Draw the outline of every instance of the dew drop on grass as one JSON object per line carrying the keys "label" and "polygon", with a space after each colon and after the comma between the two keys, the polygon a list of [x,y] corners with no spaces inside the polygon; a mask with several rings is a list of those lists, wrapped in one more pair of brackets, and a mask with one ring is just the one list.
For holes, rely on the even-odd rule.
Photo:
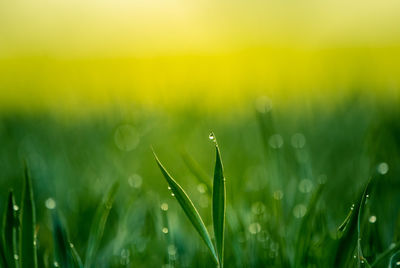
{"label": "dew drop on grass", "polygon": [[137,174],[135,174],[131,175],[128,179],[128,183],[130,187],[138,189],[141,187],[143,180],[141,176]]}
{"label": "dew drop on grass", "polygon": [[295,218],[301,218],[305,216],[303,215],[305,215],[307,211],[307,207],[303,204],[297,204],[293,209],[293,214]]}
{"label": "dew drop on grass", "polygon": [[353,204],[352,204],[350,209],[353,210],[354,210],[355,205]]}
{"label": "dew drop on grass", "polygon": [[57,261],[54,261],[53,265],[54,263],[54,267],[59,267],[59,265]]}
{"label": "dew drop on grass", "polygon": [[282,136],[278,134],[275,134],[271,136],[270,137],[268,141],[268,145],[269,144],[271,148],[276,149],[278,149],[282,147],[284,142],[283,143],[283,139]]}
{"label": "dew drop on grass", "polygon": [[214,133],[211,132],[209,135],[209,139],[213,141],[215,141],[215,137]]}
{"label": "dew drop on grass", "polygon": [[261,230],[261,225],[257,222],[253,222],[255,223],[251,223],[248,228],[249,232],[252,234],[256,234],[260,232]]}
{"label": "dew drop on grass", "polygon": [[173,193],[171,193],[171,196],[174,197],[176,195]]}
{"label": "dew drop on grass", "polygon": [[73,243],[69,243],[70,248],[74,248],[74,247]]}
{"label": "dew drop on grass", "polygon": [[162,203],[161,206],[161,210],[163,211],[167,211],[168,209],[168,204],[166,203]]}
{"label": "dew drop on grass", "polygon": [[55,209],[56,205],[56,203],[54,199],[53,198],[49,198],[45,200],[45,204],[46,208],[51,210],[54,209]]}
{"label": "dew drop on grass", "polygon": [[167,227],[163,227],[162,230],[163,233],[166,234],[169,232],[168,228]]}
{"label": "dew drop on grass", "polygon": [[312,191],[313,186],[313,182],[311,180],[307,179],[304,179],[300,181],[298,188],[301,193],[308,193]]}
{"label": "dew drop on grass", "polygon": [[383,175],[387,173],[389,171],[389,167],[387,163],[385,162],[381,162],[383,163],[378,164],[377,169],[378,172]]}
{"label": "dew drop on grass", "polygon": [[171,188],[172,187],[168,186],[168,190],[171,190]]}
{"label": "dew drop on grass", "polygon": [[19,209],[18,205],[14,205],[13,208],[14,211],[18,211]]}
{"label": "dew drop on grass", "polygon": [[265,211],[265,205],[261,202],[256,202],[252,204],[251,209],[252,213],[256,215],[260,215],[264,213]]}
{"label": "dew drop on grass", "polygon": [[19,259],[19,255],[18,254],[14,254],[14,259],[17,260]]}
{"label": "dew drop on grass", "polygon": [[369,218],[369,222],[371,223],[375,223],[377,219],[378,218],[374,215],[371,215]]}
{"label": "dew drop on grass", "polygon": [[397,261],[396,264],[396,266],[400,266],[400,261]]}
{"label": "dew drop on grass", "polygon": [[136,130],[133,126],[128,124],[123,124],[125,125],[120,125],[116,130],[114,134],[114,141],[116,145],[120,150],[125,151],[130,151],[136,148],[138,145],[140,141],[140,136]]}
{"label": "dew drop on grass", "polygon": [[203,183],[201,183],[197,185],[197,188],[198,192],[202,194],[206,193],[206,191],[207,189],[205,184]]}
{"label": "dew drop on grass", "polygon": [[305,136],[301,133],[295,133],[291,138],[291,144],[294,148],[299,149],[303,148],[305,146],[306,142]]}

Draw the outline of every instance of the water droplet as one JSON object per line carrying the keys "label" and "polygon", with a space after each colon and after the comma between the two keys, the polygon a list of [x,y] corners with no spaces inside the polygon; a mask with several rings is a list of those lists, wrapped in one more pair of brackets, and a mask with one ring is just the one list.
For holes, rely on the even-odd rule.
{"label": "water droplet", "polygon": [[284,142],[283,143],[283,139],[282,136],[278,134],[275,134],[271,136],[270,137],[268,141],[269,144],[271,148],[276,149],[278,149],[282,147]]}
{"label": "water droplet", "polygon": [[206,193],[207,188],[205,184],[203,183],[201,183],[197,185],[197,189],[199,193],[203,194]]}
{"label": "water droplet", "polygon": [[163,227],[162,230],[163,233],[166,234],[169,232],[168,228],[167,227]]}
{"label": "water droplet", "polygon": [[265,209],[265,205],[261,202],[256,202],[252,204],[251,209],[252,213],[256,215],[259,215],[264,213]]}
{"label": "water droplet", "polygon": [[255,107],[258,112],[264,114],[268,112],[272,109],[272,104],[271,100],[267,97],[266,96],[262,96],[258,98],[257,98],[255,102]]}
{"label": "water droplet", "polygon": [[161,206],[161,210],[166,211],[168,210],[168,204],[166,203],[162,203]]}
{"label": "water droplet", "polygon": [[350,209],[353,210],[355,206],[356,205],[352,204]]}
{"label": "water droplet", "polygon": [[18,211],[19,209],[18,205],[14,205],[13,208],[14,211]]}
{"label": "water droplet", "polygon": [[59,267],[59,265],[57,261],[54,261],[53,265],[54,263],[54,267]]}
{"label": "water droplet", "polygon": [[171,190],[171,188],[172,187],[168,186],[168,190]]}
{"label": "water droplet", "polygon": [[18,254],[14,254],[14,259],[17,260],[19,259],[19,255]]}
{"label": "water droplet", "polygon": [[177,247],[176,249],[175,245],[171,244],[169,245],[168,246],[168,254],[171,255],[175,255],[177,252]]}
{"label": "water droplet", "polygon": [[136,148],[138,145],[140,141],[140,137],[138,133],[132,125],[126,124],[123,125],[119,126],[116,130],[114,134],[114,141],[116,145],[120,150],[125,151],[130,151]]}
{"label": "water droplet", "polygon": [[397,261],[396,264],[396,266],[400,266],[400,261]]}
{"label": "water droplet", "polygon": [[291,138],[291,144],[294,148],[299,149],[303,148],[305,146],[306,142],[305,136],[301,133],[295,133]]}
{"label": "water droplet", "polygon": [[261,230],[261,225],[257,222],[253,222],[255,223],[251,223],[248,228],[249,232],[252,234],[256,234],[260,232]]}
{"label": "water droplet", "polygon": [[283,197],[283,192],[280,190],[278,190],[273,193],[273,198],[276,200],[281,200]]}
{"label": "water droplet", "polygon": [[174,193],[170,193],[172,194],[170,195],[174,197],[176,195]]}
{"label": "water droplet", "polygon": [[307,179],[302,179],[304,180],[301,180],[298,187],[299,191],[303,193],[307,193],[311,192],[311,191],[313,187],[313,182],[311,180]]}
{"label": "water droplet", "polygon": [[385,162],[380,163],[377,167],[377,171],[381,174],[383,175],[385,174],[389,171],[389,167],[387,163]]}
{"label": "water droplet", "polygon": [[54,209],[55,209],[56,205],[56,203],[54,199],[52,198],[48,198],[47,200],[46,198],[45,204],[46,208],[51,210]]}
{"label": "water droplet", "polygon": [[303,216],[305,215],[307,211],[307,207],[303,204],[297,204],[293,209],[293,213],[294,217],[299,218],[305,217]]}
{"label": "water droplet", "polygon": [[369,198],[369,194],[368,195],[367,193],[366,198]]}
{"label": "water droplet", "polygon": [[355,259],[358,257],[355,255],[352,257]]}
{"label": "water droplet", "polygon": [[69,243],[70,248],[74,248],[74,247],[73,243]]}
{"label": "water droplet", "polygon": [[138,189],[141,187],[143,180],[141,176],[137,174],[135,174],[131,175],[128,179],[128,183],[130,187]]}
{"label": "water droplet", "polygon": [[209,135],[209,139],[211,140],[215,140],[215,136],[214,133],[211,132]]}
{"label": "water droplet", "polygon": [[374,215],[371,215],[369,218],[369,222],[371,223],[375,223],[377,219],[378,218]]}

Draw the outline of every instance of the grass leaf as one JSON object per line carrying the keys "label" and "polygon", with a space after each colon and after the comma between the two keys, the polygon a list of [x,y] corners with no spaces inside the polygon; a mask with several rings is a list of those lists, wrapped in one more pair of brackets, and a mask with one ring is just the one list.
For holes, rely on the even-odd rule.
{"label": "grass leaf", "polygon": [[392,255],[389,262],[389,266],[387,267],[391,268],[394,268],[399,267],[400,259],[400,251],[397,251],[396,253]]}
{"label": "grass leaf", "polygon": [[220,266],[223,267],[224,238],[225,217],[226,205],[226,193],[225,180],[221,158],[220,151],[215,137],[213,134],[216,150],[216,159],[214,172],[213,191],[212,201],[213,219],[214,232],[215,236],[217,252],[218,252],[219,262]]}
{"label": "grass leaf", "polygon": [[208,232],[197,210],[194,206],[193,203],[185,192],[179,184],[174,180],[163,166],[159,160],[156,154],[153,152],[156,161],[158,165],[172,192],[183,210],[192,224],[203,240],[213,256],[215,261],[218,263],[218,258],[215,249]]}
{"label": "grass leaf", "polygon": [[73,267],[74,262],[69,242],[66,228],[59,216],[56,210],[52,212],[53,234],[54,252],[55,260],[60,267]]}
{"label": "grass leaf", "polygon": [[95,216],[90,230],[89,239],[85,261],[84,267],[87,268],[92,267],[94,260],[96,254],[100,244],[108,217],[114,201],[116,193],[119,187],[119,183],[115,182],[111,187],[103,203],[98,208]]}
{"label": "grass leaf", "polygon": [[32,183],[27,165],[25,163],[24,174],[24,185],[22,197],[20,221],[21,223],[20,234],[21,232],[20,255],[20,262],[22,268],[37,268],[37,255],[36,236],[35,232],[36,226],[36,218],[35,205],[34,201]]}
{"label": "grass leaf", "polygon": [[18,256],[18,246],[17,244],[19,232],[19,222],[17,214],[17,208],[14,197],[13,192],[10,190],[4,217],[3,228],[3,241],[1,241],[3,244],[4,259],[5,257],[7,265],[3,267],[10,267],[10,268],[18,266],[18,260],[14,256]]}

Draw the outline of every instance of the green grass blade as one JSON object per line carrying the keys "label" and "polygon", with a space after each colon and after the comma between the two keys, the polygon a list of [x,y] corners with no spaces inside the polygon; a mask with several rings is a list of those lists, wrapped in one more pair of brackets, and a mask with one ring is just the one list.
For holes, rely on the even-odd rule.
{"label": "green grass blade", "polygon": [[371,267],[375,267],[379,265],[379,264],[385,260],[386,260],[395,252],[399,251],[400,249],[400,243],[396,243],[394,247],[391,247],[387,249],[387,250],[377,256],[375,260],[371,265]]}
{"label": "green grass blade", "polygon": [[389,262],[389,266],[388,267],[390,268],[394,268],[399,267],[400,259],[400,251],[397,251],[396,253],[392,255]]}
{"label": "green grass blade", "polygon": [[18,255],[18,246],[17,244],[19,231],[18,230],[19,226],[19,222],[16,209],[18,208],[15,203],[14,195],[12,191],[10,191],[9,194],[6,208],[4,217],[3,228],[2,235],[3,233],[3,244],[4,256],[6,260],[7,266],[11,268],[18,267],[18,260],[13,257]]}
{"label": "green grass blade", "polygon": [[223,164],[222,164],[220,152],[215,136],[213,134],[216,150],[216,159],[214,173],[213,190],[212,201],[213,219],[213,223],[216,245],[217,250],[219,259],[220,266],[223,267],[224,238],[225,219],[226,203],[226,194],[225,179],[223,171]]}
{"label": "green grass blade", "polygon": [[25,164],[24,174],[25,180],[22,197],[20,221],[21,223],[20,233],[21,231],[20,256],[20,262],[22,268],[37,268],[37,255],[36,236],[35,232],[36,226],[36,218],[35,205],[34,201],[32,183],[27,166]]}
{"label": "green grass blade", "polygon": [[156,154],[153,152],[156,161],[158,165],[172,192],[183,210],[192,224],[203,240],[213,256],[215,261],[218,263],[218,258],[215,249],[208,232],[198,212],[193,203],[185,192],[179,184],[174,180],[163,166],[159,160]]}
{"label": "green grass blade", "polygon": [[74,267],[73,265],[74,263],[71,251],[67,233],[66,229],[64,225],[57,212],[53,210],[52,214],[53,232],[54,253],[55,261],[61,267]]}
{"label": "green grass blade", "polygon": [[89,240],[86,254],[85,263],[84,267],[87,268],[92,267],[94,260],[102,238],[107,220],[115,198],[116,193],[119,187],[119,183],[115,182],[111,187],[105,199],[104,203],[101,204],[97,211],[92,224],[89,236]]}

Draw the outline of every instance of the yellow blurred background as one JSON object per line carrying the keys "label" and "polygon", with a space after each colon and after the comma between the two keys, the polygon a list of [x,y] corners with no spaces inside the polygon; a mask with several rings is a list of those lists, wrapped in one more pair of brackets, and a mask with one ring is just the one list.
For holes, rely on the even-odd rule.
{"label": "yellow blurred background", "polygon": [[225,111],[241,109],[260,96],[267,96],[279,105],[294,105],[312,102],[326,104],[336,102],[354,92],[389,101],[399,102],[400,70],[400,2],[395,0],[369,1],[318,0],[252,1],[237,0],[207,1],[118,0],[114,1],[98,0],[81,1],[51,0],[24,0],[16,1],[2,0],[0,4],[0,110],[7,111],[89,112],[120,106],[135,106],[153,109],[159,107],[173,108],[220,109]]}

